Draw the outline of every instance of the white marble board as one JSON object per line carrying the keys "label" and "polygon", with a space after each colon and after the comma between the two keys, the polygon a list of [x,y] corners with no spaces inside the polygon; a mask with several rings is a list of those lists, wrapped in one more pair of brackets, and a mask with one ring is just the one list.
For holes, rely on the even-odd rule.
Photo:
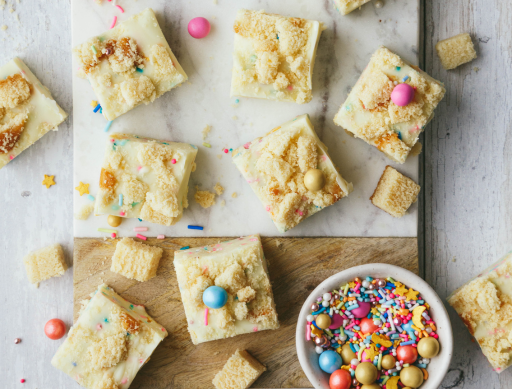
{"label": "white marble board", "polygon": [[[413,205],[405,217],[396,219],[373,206],[369,199],[385,166],[390,164],[417,181],[419,168],[418,157],[410,157],[404,165],[396,165],[376,149],[359,140],[353,139],[332,122],[335,114],[377,47],[383,44],[413,63],[418,64],[419,20],[419,0],[386,0],[383,8],[377,9],[372,2],[346,16],[339,15],[330,0],[172,0],[117,1],[125,10],[124,15],[110,2],[104,0],[101,6],[94,1],[72,0],[72,46],[107,30],[114,16],[118,16],[118,23],[148,7],[153,8],[170,46],[189,77],[189,82],[157,99],[153,104],[136,108],[113,122],[110,132],[125,132],[150,137],[191,143],[199,146],[196,172],[191,175],[189,198],[190,205],[179,223],[169,228],[128,218],[118,229],[120,236],[134,236],[133,227],[148,226],[147,236],[236,236],[259,233],[265,236],[280,235],[249,186],[242,178],[228,154],[221,153],[224,148],[235,148],[300,114],[308,113],[319,136],[328,147],[330,154],[345,179],[353,183],[355,189],[349,196],[305,221],[281,236],[349,236],[354,237],[417,236],[418,204]],[[233,38],[233,22],[239,7],[322,21],[326,27],[319,44],[313,79],[313,100],[305,105],[241,98],[238,104],[230,96]],[[76,77],[77,63],[73,64],[74,187],[81,181],[90,184],[90,193],[94,196],[98,189],[99,174],[108,133],[103,132],[106,122],[103,116],[92,112],[91,101],[96,99],[88,81]],[[104,216],[91,216],[87,221],[74,220],[74,236],[79,237],[96,237],[106,235],[97,231],[98,227],[109,227]],[[194,201],[195,186],[211,190],[218,181],[226,190],[218,199],[216,205],[205,210]],[[208,38],[200,40],[193,39],[187,32],[188,21],[197,16],[207,17],[213,28]],[[74,191],[74,208],[76,212],[90,200]],[[202,130],[207,124],[212,128],[207,140],[212,148],[203,147]],[[189,224],[204,226],[204,231],[186,229]],[[226,200],[223,208],[220,200]]]}

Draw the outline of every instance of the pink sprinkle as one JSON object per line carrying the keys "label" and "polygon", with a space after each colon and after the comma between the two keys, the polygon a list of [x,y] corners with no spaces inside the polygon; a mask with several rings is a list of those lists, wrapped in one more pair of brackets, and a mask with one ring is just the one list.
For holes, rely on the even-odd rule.
{"label": "pink sprinkle", "polygon": [[223,151],[223,152],[227,154],[229,151],[226,147]]}
{"label": "pink sprinkle", "polygon": [[117,5],[115,6],[122,12],[120,13],[124,13],[125,12],[123,8],[121,6]]}
{"label": "pink sprinkle", "polygon": [[10,157],[10,160],[13,160],[15,157],[12,155],[10,155],[9,159]]}
{"label": "pink sprinkle", "polygon": [[268,204],[265,208],[268,213],[270,211],[270,207]]}
{"label": "pink sprinkle", "polygon": [[137,170],[141,170],[142,168],[142,166],[138,166],[137,169]]}
{"label": "pink sprinkle", "polygon": [[322,157],[321,157],[323,161],[326,161],[328,159],[326,155],[322,155]]}
{"label": "pink sprinkle", "polygon": [[176,159],[172,159],[171,162],[172,164],[176,164]]}
{"label": "pink sprinkle", "polygon": [[144,241],[148,239],[144,236],[140,234],[136,234],[136,238],[137,237],[140,239],[144,240]]}
{"label": "pink sprinkle", "polygon": [[121,384],[125,384],[129,381],[128,380],[126,377],[122,379]]}
{"label": "pink sprinkle", "polygon": [[345,329],[349,329],[353,327],[355,325],[356,325],[353,321],[352,323],[346,326]]}
{"label": "pink sprinkle", "polygon": [[205,326],[208,326],[208,316],[209,310],[207,307],[205,310],[204,316],[204,320]]}
{"label": "pink sprinkle", "polygon": [[19,381],[22,383],[25,383],[26,380],[23,378]]}
{"label": "pink sprinkle", "polygon": [[163,332],[165,332],[165,328],[162,327],[161,330]]}
{"label": "pink sprinkle", "polygon": [[119,214],[121,216],[125,216],[125,212],[124,211],[120,211]]}
{"label": "pink sprinkle", "polygon": [[290,91],[293,90],[293,86],[291,85],[290,85],[286,88]]}
{"label": "pink sprinkle", "polygon": [[253,332],[258,332],[258,327],[256,326],[253,327]]}
{"label": "pink sprinkle", "polygon": [[158,234],[157,239],[165,239],[165,235],[159,235]]}
{"label": "pink sprinkle", "polygon": [[114,28],[114,27],[116,24],[117,20],[117,16],[114,16],[112,23],[110,27],[110,29]]}
{"label": "pink sprinkle", "polygon": [[113,239],[117,237],[116,233],[112,233],[111,235],[111,239],[112,237]]}
{"label": "pink sprinkle", "polygon": [[141,364],[145,361],[141,358],[139,360],[140,365]]}
{"label": "pink sprinkle", "polygon": [[246,149],[249,149],[250,145],[249,141],[248,143],[247,143],[242,146]]}
{"label": "pink sprinkle", "polygon": [[97,324],[96,328],[99,332],[102,328],[102,325],[101,324]]}
{"label": "pink sprinkle", "polygon": [[146,227],[136,227],[135,226],[134,231],[139,232],[143,231],[147,231],[149,229]]}
{"label": "pink sprinkle", "polygon": [[306,325],[306,340],[309,341],[311,340],[311,324],[309,321]]}

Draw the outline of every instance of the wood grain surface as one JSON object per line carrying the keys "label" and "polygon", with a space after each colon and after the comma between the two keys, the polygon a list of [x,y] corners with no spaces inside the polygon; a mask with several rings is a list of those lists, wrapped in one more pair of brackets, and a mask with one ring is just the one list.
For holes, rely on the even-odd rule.
{"label": "wood grain surface", "polygon": [[237,348],[246,348],[261,362],[269,368],[252,387],[259,388],[298,388],[311,387],[300,366],[295,352],[295,331],[297,318],[303,303],[314,288],[326,278],[343,270],[358,265],[377,262],[394,264],[418,273],[417,240],[413,238],[262,238],[263,246],[267,261],[281,327],[277,330],[242,335],[228,339],[209,342],[194,346],[190,339],[173,264],[174,251],[185,246],[196,247],[227,240],[216,238],[169,238],[164,240],[150,239],[145,243],[163,248],[164,252],[156,277],[144,283],[128,279],[109,270],[117,239],[75,238],[74,253],[74,311],[76,319],[81,302],[103,282],[114,288],[119,294],[131,302],[145,305],[149,314],[169,331],[169,335],[153,354],[150,361],[140,372],[130,388],[159,389],[168,388],[177,389],[212,388],[211,380]]}

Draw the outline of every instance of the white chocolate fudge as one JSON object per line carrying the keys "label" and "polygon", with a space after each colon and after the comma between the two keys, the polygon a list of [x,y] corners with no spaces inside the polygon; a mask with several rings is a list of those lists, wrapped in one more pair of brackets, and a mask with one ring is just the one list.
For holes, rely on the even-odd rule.
{"label": "white chocolate fudge", "polygon": [[156,276],[159,263],[163,253],[163,249],[138,242],[130,238],[125,237],[117,243],[115,252],[112,260],[111,271],[122,275],[128,278],[137,280],[141,282],[147,281]]}
{"label": "white chocolate fudge", "polygon": [[471,61],[477,58],[477,55],[473,43],[469,34],[467,33],[463,33],[447,39],[440,41],[436,44],[436,50],[444,68],[448,70],[453,69],[463,64]]}
{"label": "white chocolate fudge", "polygon": [[162,32],[152,9],[149,8],[119,24],[114,28],[99,36],[91,38],[87,41],[73,49],[76,60],[92,85],[102,109],[103,115],[110,121],[143,103],[147,105],[158,97],[187,80],[187,76],[171,50]]}
{"label": "white chocolate fudge", "polygon": [[0,169],[6,165],[17,156],[51,130],[56,131],[59,124],[66,119],[67,115],[55,101],[48,90],[19,58],[15,58],[0,68]]}
{"label": "white chocolate fudge", "polygon": [[[417,67],[408,63],[385,47],[380,47],[373,55],[369,63],[334,119],[335,123],[357,138],[359,138],[376,147],[394,161],[400,163],[404,163],[426,125],[433,117],[435,109],[444,96],[445,92],[444,86]],[[398,106],[391,99],[391,95],[396,85],[407,82],[414,90],[414,98],[407,106]]]}
{"label": "white chocolate fudge", "polygon": [[[259,235],[253,235],[208,246],[175,251],[174,263],[180,291],[185,310],[189,333],[194,344],[270,329],[277,329],[279,325],[266,263]],[[226,290],[228,297],[226,305],[218,309],[207,308],[202,299],[203,293],[207,288],[214,285],[218,286]]]}
{"label": "white chocolate fudge", "polygon": [[90,389],[128,389],[137,373],[148,360],[153,352],[163,339],[168,335],[167,331],[147,314],[143,306],[133,305],[120,296],[111,288],[104,284],[99,286],[97,291],[93,292],[89,301],[84,305],[76,322],[70,330],[65,341],[59,348],[51,361],[52,365],[67,374],[83,387]]}
{"label": "white chocolate fudge", "polygon": [[[232,151],[233,161],[262,203],[264,208],[269,214],[279,232],[285,232],[326,207],[333,204],[349,194],[352,190],[352,184],[346,182],[338,172],[327,152],[327,148],[318,138],[310,121],[308,115],[303,115],[274,129],[262,138],[258,138]],[[325,179],[325,184],[322,189],[315,191],[309,190],[305,184],[305,176],[312,168],[321,170]]]}
{"label": "white chocolate fudge", "polygon": [[238,11],[234,26],[235,35],[233,72],[232,76],[231,95],[294,102],[301,104],[309,102],[312,97],[312,76],[317,47],[323,27],[320,22],[296,18],[290,18],[272,14],[268,14],[263,11],[252,11],[243,9]]}
{"label": "white chocolate fudge", "polygon": [[217,373],[212,382],[216,389],[248,389],[265,370],[266,372],[266,367],[249,354],[246,350],[237,350],[228,360],[221,371]]}
{"label": "white chocolate fudge", "polygon": [[509,252],[506,256],[486,269],[479,275],[452,293],[447,300],[457,312],[462,320],[481,347],[482,351],[495,371],[500,373],[512,365],[512,252]]}
{"label": "white chocolate fudge", "polygon": [[107,140],[107,146],[104,163],[101,170],[99,189],[95,205],[95,215],[108,214],[129,218],[139,218],[150,222],[169,226],[178,222],[182,217],[183,209],[189,207],[187,198],[189,177],[195,165],[194,160],[197,153],[197,147],[189,144],[166,141],[159,141],[126,134],[112,134]]}
{"label": "white chocolate fudge", "polygon": [[334,0],[334,7],[343,15],[345,15],[360,7],[370,1],[371,0]]}
{"label": "white chocolate fudge", "polygon": [[59,277],[63,275],[68,268],[67,264],[66,264],[62,247],[58,244],[54,244],[32,252],[24,257],[24,263],[29,280],[33,284],[37,284],[42,281],[46,280],[53,277]]}

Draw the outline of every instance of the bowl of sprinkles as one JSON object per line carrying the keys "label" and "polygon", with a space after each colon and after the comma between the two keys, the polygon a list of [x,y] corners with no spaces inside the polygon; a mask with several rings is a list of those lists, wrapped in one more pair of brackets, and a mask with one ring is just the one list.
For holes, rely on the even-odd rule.
{"label": "bowl of sprinkles", "polygon": [[305,374],[316,389],[431,389],[438,388],[449,367],[453,349],[453,339],[450,321],[441,299],[425,281],[413,273],[400,267],[386,264],[369,264],[351,268],[334,275],[323,282],[308,297],[301,310],[296,331],[296,343],[298,357]]}

